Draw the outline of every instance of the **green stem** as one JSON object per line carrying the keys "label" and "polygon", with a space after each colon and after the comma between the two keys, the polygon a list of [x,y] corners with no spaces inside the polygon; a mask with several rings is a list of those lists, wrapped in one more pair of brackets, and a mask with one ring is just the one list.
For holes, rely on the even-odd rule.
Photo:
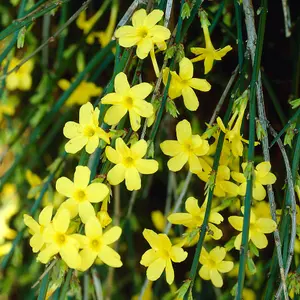
{"label": "green stem", "polygon": [[238,48],[238,56],[239,68],[239,72],[241,72],[244,58],[244,48],[242,32],[241,10],[241,5],[238,0],[233,0],[234,4],[236,21],[237,25],[237,30]]}
{"label": "green stem", "polygon": [[67,273],[67,275],[62,288],[61,291],[59,298],[59,300],[66,300],[67,298],[67,294],[69,287],[71,279],[73,273],[73,269],[69,269]]}
{"label": "green stem", "polygon": [[50,278],[49,271],[44,277],[42,280],[39,293],[38,298],[38,300],[42,300],[46,299],[47,290],[49,282],[49,276]]}

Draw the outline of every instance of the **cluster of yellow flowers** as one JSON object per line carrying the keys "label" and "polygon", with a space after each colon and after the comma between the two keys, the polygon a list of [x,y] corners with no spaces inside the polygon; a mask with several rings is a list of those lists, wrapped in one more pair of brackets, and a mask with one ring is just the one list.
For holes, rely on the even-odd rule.
{"label": "cluster of yellow flowers", "polygon": [[[64,136],[69,139],[65,146],[66,152],[74,154],[83,149],[92,155],[98,147],[105,148],[105,157],[113,165],[106,174],[105,183],[92,179],[90,169],[85,166],[76,166],[73,182],[65,176],[56,180],[56,191],[68,199],[60,204],[53,217],[53,206],[47,205],[40,213],[38,222],[28,215],[24,215],[24,222],[30,229],[31,235],[30,244],[34,252],[38,252],[37,260],[46,264],[58,253],[70,268],[85,271],[96,262],[100,261],[112,267],[122,267],[120,255],[109,246],[120,238],[122,230],[118,225],[104,230],[112,221],[107,212],[107,205],[110,195],[110,185],[117,185],[125,180],[126,188],[130,191],[141,189],[141,174],[154,174],[158,169],[158,161],[146,157],[148,146],[145,140],[141,139],[129,146],[121,137],[115,138],[112,131],[106,131],[99,126],[99,109],[89,102],[89,97],[101,93],[101,89],[83,82],[89,93],[73,93],[69,100],[69,104],[77,103],[82,105],[79,110],[79,123],[71,121],[66,123],[63,130]],[[241,136],[241,127],[247,105],[247,99],[245,95],[238,99],[231,119],[226,129],[220,117],[217,121],[218,127],[213,136],[216,140],[210,146],[208,134],[193,134],[190,122],[186,120],[179,121],[176,127],[176,140],[166,140],[159,145],[163,153],[171,157],[167,164],[170,171],[178,172],[188,163],[189,172],[195,174],[210,187],[210,179],[215,176],[214,195],[219,198],[245,196],[247,172],[247,161],[241,164],[244,173],[240,173],[240,160],[244,152],[244,146],[248,141]],[[175,238],[173,244],[166,234],[145,229],[143,234],[151,248],[145,252],[139,263],[147,267],[147,276],[150,281],[157,280],[165,270],[167,283],[172,284],[174,280],[174,270],[171,262],[180,263],[186,259],[188,254],[183,248],[193,245],[199,240],[199,229],[203,223],[206,206],[206,200],[200,208],[196,198],[190,197],[185,202],[186,213],[174,213],[168,216],[168,221],[173,224],[184,225],[187,229],[182,238]],[[191,111],[196,111],[200,105],[195,90],[208,92],[212,86],[204,79],[194,78],[194,62],[204,60],[204,74],[211,71],[214,60],[220,60],[231,49],[230,45],[218,51],[212,45],[208,30],[208,22],[202,21],[206,48],[192,48],[191,52],[199,56],[191,60],[184,56],[179,63],[179,73],[167,69],[161,70],[165,86],[170,73],[171,78],[168,95],[171,100],[182,96],[186,108]],[[153,118],[155,111],[153,105],[146,100],[153,90],[152,84],[144,82],[130,87],[126,73],[120,72],[115,76],[113,93],[106,94],[101,100],[101,104],[110,105],[104,116],[104,122],[113,129],[128,113],[131,128],[135,133],[141,128],[141,118]],[[166,42],[171,36],[169,29],[157,24],[163,17],[163,12],[155,9],[148,15],[143,8],[132,14],[132,26],[126,25],[116,30],[115,35],[122,47],[136,47],[137,58],[144,59],[150,55],[156,75],[159,76],[160,72],[155,56],[155,49],[163,50],[167,49]],[[216,287],[220,287],[224,284],[221,274],[233,269],[233,262],[225,260],[226,248],[217,246],[208,252],[203,247],[199,261],[202,266],[198,275],[205,280],[211,280]],[[266,248],[268,242],[265,233],[272,233],[277,225],[270,217],[259,217],[252,210],[249,238],[258,249]],[[254,171],[253,198],[260,201],[266,197],[265,185],[274,183],[276,179],[269,162],[258,163]],[[216,207],[211,213],[208,224],[209,230],[206,239],[220,240],[223,235],[222,231],[218,226],[225,220]],[[216,145],[221,131],[226,134],[217,175],[211,174]],[[227,220],[238,231],[242,230],[243,216],[232,216]],[[88,33],[94,20],[88,26],[84,27],[85,16],[81,16],[77,23]],[[71,82],[62,79],[59,84],[62,89],[67,89]],[[240,249],[241,233],[234,241],[235,249]],[[84,235],[76,219],[80,221],[85,230]],[[99,212],[99,202],[104,204]]]}

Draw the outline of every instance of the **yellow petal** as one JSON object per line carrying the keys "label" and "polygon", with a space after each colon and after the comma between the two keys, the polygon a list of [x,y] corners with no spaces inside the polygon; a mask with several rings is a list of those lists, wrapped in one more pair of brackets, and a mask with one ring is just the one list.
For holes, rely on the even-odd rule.
{"label": "yellow petal", "polygon": [[210,278],[214,286],[218,287],[219,288],[223,286],[223,281],[222,277],[219,272],[215,269],[211,269],[210,272]]}
{"label": "yellow petal", "polygon": [[204,265],[200,268],[199,275],[200,277],[205,280],[210,280],[210,269],[205,265]]}
{"label": "yellow petal", "polygon": [[133,93],[135,99],[136,98],[137,98],[141,100],[147,98],[152,91],[153,89],[152,85],[148,83],[141,83],[136,85],[131,88],[131,92]]}
{"label": "yellow petal", "polygon": [[149,33],[152,37],[153,42],[156,43],[157,47],[162,51],[166,50],[166,44],[164,41],[169,39],[171,35],[171,33],[169,29],[163,26],[159,25],[156,25],[150,29],[149,32]]}
{"label": "yellow petal", "polygon": [[144,228],[143,235],[144,237],[147,241],[151,247],[152,248],[155,250],[159,249],[160,243],[158,236],[153,230],[145,229]]}
{"label": "yellow petal", "polygon": [[208,57],[207,55],[204,61],[204,64],[205,70],[204,74],[206,74],[210,72],[213,66],[213,62],[214,60],[212,56],[208,55]]}
{"label": "yellow petal", "polygon": [[215,263],[219,263],[219,262],[223,261],[226,255],[226,251],[224,247],[216,246],[218,247],[213,248],[209,253],[210,257]]}
{"label": "yellow petal", "polygon": [[81,150],[87,143],[88,139],[87,137],[83,136],[80,135],[80,136],[75,137],[70,140],[65,146],[65,151],[68,153],[74,154]]}
{"label": "yellow petal", "polygon": [[92,217],[86,222],[85,227],[85,233],[88,238],[91,239],[97,238],[102,236],[102,228],[100,224],[98,219],[96,217]]}
{"label": "yellow petal", "polygon": [[70,121],[66,123],[63,129],[63,132],[64,136],[70,139],[71,139],[81,134],[82,132],[82,128],[79,124],[75,122]]}
{"label": "yellow petal", "polygon": [[180,61],[179,66],[179,76],[180,76],[182,80],[188,80],[192,78],[193,76],[193,72],[194,70],[192,62],[187,58],[185,57]]}
{"label": "yellow petal", "polygon": [[182,144],[186,143],[186,142],[190,141],[190,140],[192,136],[192,131],[190,123],[186,120],[181,120],[176,126],[176,134],[178,141]]}
{"label": "yellow petal", "polygon": [[188,155],[184,153],[179,153],[179,154],[169,160],[167,164],[169,169],[170,170],[174,172],[181,170],[188,160]]}
{"label": "yellow petal", "polygon": [[41,232],[40,231],[40,225],[30,216],[26,214],[24,214],[23,217],[25,225],[31,229],[29,230],[31,230],[35,233]]}
{"label": "yellow petal", "polygon": [[78,205],[78,212],[82,222],[85,223],[90,219],[90,218],[95,216],[95,211],[93,206],[90,202],[86,201],[82,202],[81,201]]}
{"label": "yellow petal", "polygon": [[268,241],[266,237],[263,233],[255,231],[251,231],[251,239],[255,246],[259,249],[263,249],[263,248],[267,247],[268,243]]}
{"label": "yellow petal", "polygon": [[103,121],[109,125],[116,125],[124,116],[127,112],[128,110],[124,107],[120,105],[113,105],[107,110]]}
{"label": "yellow petal", "polygon": [[140,9],[136,11],[135,11],[132,17],[132,24],[134,27],[138,27],[143,25],[144,21],[147,16],[146,10],[144,9]]}
{"label": "yellow petal", "polygon": [[130,149],[131,149],[131,153],[133,158],[136,159],[140,159],[146,155],[147,149],[148,148],[147,143],[145,140],[140,140],[138,141],[132,145]]}
{"label": "yellow petal", "polygon": [[120,94],[114,93],[110,93],[106,95],[101,99],[101,103],[104,104],[119,105],[121,104],[123,100],[123,96]]}
{"label": "yellow petal", "polygon": [[81,264],[79,268],[77,268],[81,271],[85,271],[89,268],[91,267],[95,260],[97,256],[97,253],[96,253],[90,249],[89,248],[85,248],[79,253],[81,258]]}
{"label": "yellow petal", "polygon": [[154,9],[151,13],[144,18],[143,19],[143,25],[149,28],[151,28],[152,27],[162,19],[163,15],[164,14],[162,10],[156,9]]}
{"label": "yellow petal", "polygon": [[60,252],[59,252],[62,258],[69,267],[75,269],[79,268],[81,264],[81,258],[78,252],[78,248],[74,247],[75,246],[70,243],[66,243],[60,250]]}
{"label": "yellow petal", "polygon": [[125,170],[126,170],[124,166],[120,164],[117,164],[108,172],[107,177],[108,182],[112,185],[117,185],[122,182],[125,178]]}
{"label": "yellow petal", "polygon": [[239,191],[239,187],[235,184],[229,181],[220,181],[219,184],[222,190],[226,192],[228,195],[233,197],[237,196]]}
{"label": "yellow petal", "polygon": [[256,200],[260,201],[265,199],[266,195],[266,191],[264,187],[260,183],[256,182],[254,183],[253,192],[253,198]]}
{"label": "yellow petal", "polygon": [[243,173],[239,173],[239,172],[232,171],[231,174],[231,176],[236,182],[241,183],[247,182],[246,181],[246,179]]}
{"label": "yellow petal", "polygon": [[174,279],[174,271],[171,260],[169,259],[167,260],[166,261],[166,280],[169,285],[171,285],[173,283]]}
{"label": "yellow petal", "polygon": [[95,135],[90,138],[89,138],[85,148],[86,152],[90,154],[94,153],[97,148],[99,144],[99,139],[97,135]]}
{"label": "yellow petal", "polygon": [[70,214],[68,210],[66,209],[59,209],[53,219],[53,227],[56,232],[65,233],[67,232],[69,226],[70,220]]}
{"label": "yellow petal", "polygon": [[59,249],[58,247],[53,244],[49,244],[51,245],[47,245],[39,254],[38,253],[37,260],[44,264],[48,263],[51,258],[56,254],[58,253]]}
{"label": "yellow petal", "polygon": [[129,148],[128,147],[122,139],[123,138],[117,138],[116,143],[116,149],[119,154],[123,157],[127,157],[130,156],[131,153]]}
{"label": "yellow petal", "polygon": [[202,171],[202,167],[198,158],[195,154],[191,153],[188,159],[190,171],[191,172],[197,174],[195,173],[200,172]]}
{"label": "yellow petal", "polygon": [[235,216],[230,216],[228,219],[228,220],[232,227],[234,227],[236,230],[241,231],[242,231],[243,221],[243,217]]}
{"label": "yellow petal", "polygon": [[106,264],[112,267],[113,267],[117,268],[122,266],[123,265],[120,259],[120,255],[114,250],[108,246],[106,246],[106,245],[102,247],[98,255],[99,258]]}
{"label": "yellow petal", "polygon": [[152,174],[156,172],[157,172],[158,168],[158,162],[152,159],[140,159],[135,162],[135,166],[139,173],[144,174]]}
{"label": "yellow petal", "polygon": [[92,104],[89,102],[85,103],[87,104],[82,105],[79,111],[79,121],[80,125],[83,125],[91,123],[93,116],[94,109]]}
{"label": "yellow petal", "polygon": [[256,166],[256,170],[262,175],[260,176],[264,176],[267,175],[268,171],[269,173],[271,169],[271,165],[269,161],[265,161],[265,162],[260,163]]}
{"label": "yellow petal", "polygon": [[257,176],[256,180],[258,180],[261,184],[265,185],[269,184],[273,184],[275,183],[277,178],[276,177],[273,173],[269,172],[269,173],[264,176],[265,177]]}
{"label": "yellow petal", "polygon": [[264,233],[270,233],[274,232],[277,226],[276,222],[274,220],[266,218],[260,218],[256,221],[255,226],[257,231]]}
{"label": "yellow petal", "polygon": [[136,53],[139,59],[145,59],[148,55],[150,51],[153,46],[152,40],[151,39],[146,37],[147,38],[143,38],[137,45]]}
{"label": "yellow petal", "polygon": [[66,177],[60,177],[56,182],[56,190],[61,194],[68,197],[71,197],[74,191],[74,184],[71,180]]}
{"label": "yellow petal", "polygon": [[41,225],[46,226],[50,224],[52,216],[53,210],[53,206],[51,205],[49,205],[47,206],[43,209],[39,215],[39,222]]}
{"label": "yellow petal", "polygon": [[152,263],[159,257],[157,252],[153,249],[150,249],[146,251],[143,255],[141,259],[140,264],[147,267]]}
{"label": "yellow petal", "polygon": [[152,104],[147,102],[148,101],[141,100],[137,100],[134,102],[134,106],[133,109],[135,112],[136,113],[141,116],[144,117],[148,118],[149,117],[154,113],[153,106]]}
{"label": "yellow petal", "polygon": [[193,197],[189,197],[186,201],[185,203],[185,207],[186,211],[190,213],[191,215],[196,216],[200,215],[201,213],[201,209],[199,208],[198,201],[197,199]]}
{"label": "yellow petal", "polygon": [[146,274],[148,279],[152,281],[154,281],[158,279],[162,274],[166,266],[166,260],[162,258],[159,258],[153,262],[148,268]]}
{"label": "yellow petal", "polygon": [[117,164],[121,162],[121,157],[116,150],[109,146],[107,146],[105,150],[105,154],[108,160],[115,164]]}
{"label": "yellow petal", "polygon": [[192,89],[197,89],[197,90],[205,92],[210,91],[211,87],[211,86],[208,81],[204,79],[203,79],[194,78],[190,79],[188,83],[190,87],[194,88]]}
{"label": "yellow petal", "polygon": [[199,106],[199,102],[197,97],[195,93],[191,87],[186,87],[182,89],[182,94],[184,102],[185,107],[189,110],[192,111],[196,111]]}
{"label": "yellow petal", "polygon": [[130,110],[129,113],[131,128],[132,126],[133,131],[138,131],[139,127],[140,129],[141,123],[141,119],[139,115],[133,110]]}
{"label": "yellow petal", "polygon": [[165,155],[174,156],[178,155],[181,151],[182,153],[182,146],[178,141],[168,140],[163,142],[160,145],[160,147],[162,151]]}
{"label": "yellow petal", "polygon": [[130,88],[130,86],[128,82],[126,74],[122,72],[121,72],[117,74],[115,78],[114,83],[115,90],[117,94],[122,94],[127,93]]}
{"label": "yellow petal", "polygon": [[118,240],[120,237],[122,232],[122,228],[118,226],[114,226],[108,230],[103,234],[103,242],[107,245],[111,244]]}
{"label": "yellow petal", "polygon": [[217,267],[219,272],[224,273],[230,272],[233,268],[234,267],[234,263],[231,261],[223,261],[219,263]]}
{"label": "yellow petal", "polygon": [[[124,26],[123,26],[117,29],[115,33],[115,37],[118,38],[122,37],[123,36],[130,35],[134,35],[136,33],[136,29],[132,26],[126,25]],[[122,47],[126,47],[128,46],[124,46]],[[130,47],[133,45],[129,46]]]}
{"label": "yellow petal", "polygon": [[58,82],[58,86],[63,90],[67,90],[69,88],[70,84],[70,82],[68,80],[64,79],[60,79]]}
{"label": "yellow petal", "polygon": [[126,187],[129,191],[138,190],[141,188],[141,179],[139,174],[136,168],[129,168],[125,170],[125,181]]}
{"label": "yellow petal", "polygon": [[191,226],[193,223],[193,219],[191,215],[187,213],[176,213],[169,215],[168,218],[167,218],[169,222],[173,224],[181,224],[187,227]]}
{"label": "yellow petal", "polygon": [[85,189],[88,185],[90,180],[90,173],[91,175],[90,169],[86,166],[77,166],[74,175],[74,184],[76,187],[77,188]]}
{"label": "yellow petal", "polygon": [[183,261],[187,258],[188,255],[189,254],[180,247],[174,246],[171,248],[170,255],[171,260],[177,263],[179,263]]}
{"label": "yellow petal", "polygon": [[34,234],[30,240],[30,246],[32,247],[32,251],[35,253],[39,252],[44,244],[44,242],[43,238],[41,234],[35,234],[35,236]]}
{"label": "yellow petal", "polygon": [[109,189],[108,188],[105,184],[101,183],[91,183],[86,189],[87,201],[94,203],[97,203],[102,201],[107,197],[109,193]]}
{"label": "yellow petal", "polygon": [[69,211],[71,219],[77,216],[78,214],[78,202],[72,198],[71,198],[65,201],[60,205],[59,209],[67,209]]}
{"label": "yellow petal", "polygon": [[235,240],[234,243],[235,249],[240,250],[242,237],[242,233],[241,233],[237,235]]}

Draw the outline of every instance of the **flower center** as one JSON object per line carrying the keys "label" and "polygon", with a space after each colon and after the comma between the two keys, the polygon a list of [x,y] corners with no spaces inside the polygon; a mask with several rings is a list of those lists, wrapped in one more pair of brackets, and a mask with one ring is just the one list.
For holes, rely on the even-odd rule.
{"label": "flower center", "polygon": [[192,146],[189,144],[184,144],[183,146],[184,152],[188,153],[192,152]]}
{"label": "flower center", "polygon": [[101,245],[101,242],[97,239],[93,239],[92,241],[91,239],[90,245],[91,249],[95,251],[99,252],[99,249]]}
{"label": "flower center", "polygon": [[164,259],[170,258],[169,257],[169,251],[165,250],[166,249],[161,249],[160,252],[160,257]]}
{"label": "flower center", "polygon": [[148,28],[144,27],[140,27],[138,30],[137,34],[141,39],[142,37],[142,39],[147,37],[148,33]]}
{"label": "flower center", "polygon": [[123,160],[123,164],[124,164],[126,168],[130,168],[130,167],[134,166],[134,159],[131,157],[127,157]]}
{"label": "flower center", "polygon": [[56,233],[55,240],[58,245],[63,246],[61,245],[65,244],[66,240],[66,238],[64,234],[60,233]]}
{"label": "flower center", "polygon": [[76,201],[81,202],[85,200],[86,198],[86,194],[84,190],[76,190],[73,196]]}
{"label": "flower center", "polygon": [[132,97],[128,96],[127,95],[124,99],[124,104],[127,109],[131,109],[133,105],[133,101]]}
{"label": "flower center", "polygon": [[83,135],[87,137],[92,137],[95,133],[95,129],[91,126],[88,125],[87,127],[86,125],[83,131]]}

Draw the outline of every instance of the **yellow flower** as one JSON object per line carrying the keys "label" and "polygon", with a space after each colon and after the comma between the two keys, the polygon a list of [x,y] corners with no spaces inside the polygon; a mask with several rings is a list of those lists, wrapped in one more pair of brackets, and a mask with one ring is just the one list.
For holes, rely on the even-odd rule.
{"label": "yellow flower", "polygon": [[147,57],[151,49],[156,45],[159,49],[164,50],[166,49],[166,45],[165,40],[169,39],[171,34],[169,29],[163,26],[155,25],[163,18],[163,11],[155,9],[148,16],[145,9],[140,9],[133,14],[132,18],[132,22],[133,26],[128,26],[130,25],[123,26],[116,30],[115,35],[119,40],[119,44],[123,47],[128,47],[137,46],[136,53],[139,58],[143,59]]}
{"label": "yellow flower", "polygon": [[141,179],[139,173],[144,174],[151,174],[155,173],[158,169],[158,164],[156,160],[150,159],[142,159],[146,155],[147,149],[147,142],[144,140],[140,140],[134,144],[129,148],[128,147],[121,138],[117,138],[116,143],[116,150],[109,146],[107,146],[105,152],[107,159],[116,165],[108,172],[107,177],[108,182],[112,185],[117,185],[125,180],[126,188],[131,191],[134,190],[139,190],[141,187]]}
{"label": "yellow flower", "polygon": [[30,246],[32,247],[32,251],[34,252],[38,252],[41,250],[45,243],[43,236],[44,230],[50,225],[52,217],[53,207],[49,205],[44,208],[39,215],[39,222],[37,222],[30,216],[26,214],[23,215],[25,225],[30,228],[30,232],[32,236],[30,240]]}
{"label": "yellow flower", "polygon": [[168,162],[168,167],[170,171],[176,172],[182,169],[184,165],[188,162],[189,164],[189,168],[192,173],[196,173],[202,171],[203,165],[202,167],[201,162],[198,157],[206,155],[209,150],[209,145],[207,141],[202,139],[199,135],[192,135],[192,131],[190,123],[186,119],[178,123],[176,127],[176,131],[177,141],[173,140],[168,140],[161,143],[160,146],[161,149],[164,154],[172,157]]}
{"label": "yellow flower", "polygon": [[225,261],[226,252],[225,248],[217,246],[208,253],[204,247],[202,248],[200,257],[199,261],[202,265],[199,272],[200,277],[205,280],[211,280],[214,286],[219,288],[223,286],[223,281],[222,277],[220,273],[225,273],[229,272],[233,269],[234,263],[231,261]]}
{"label": "yellow flower", "polygon": [[[33,60],[29,60],[24,64],[16,71],[7,76],[6,81],[6,88],[11,91],[13,91],[17,89],[24,91],[30,90],[32,84],[32,80],[31,73],[33,69]],[[20,63],[20,60],[16,58],[12,58],[9,65],[8,70],[9,71],[13,69],[15,67]]]}
{"label": "yellow flower", "polygon": [[169,285],[173,284],[174,278],[174,270],[172,265],[172,261],[178,263],[184,261],[187,257],[188,253],[180,247],[175,245],[173,246],[166,234],[157,234],[153,231],[148,229],[144,229],[143,235],[151,247],[151,249],[147,250],[143,255],[141,259],[140,264],[147,267],[147,278],[152,281],[157,280],[162,274],[165,269],[166,273],[166,280]]}
{"label": "yellow flower", "polygon": [[[263,185],[274,184],[276,180],[276,176],[272,173],[270,172],[271,168],[271,166],[270,162],[262,162],[257,165],[254,171],[253,178],[253,182],[252,195],[254,199],[260,201],[266,198],[266,191]],[[231,172],[231,175],[234,180],[241,184],[239,187],[239,193],[242,197],[246,195],[246,191],[247,181],[245,176],[243,173],[235,172]],[[247,165],[247,163],[242,163],[242,167],[243,171],[244,171]]]}
{"label": "yellow flower", "polygon": [[[223,165],[219,165],[217,172],[213,194],[218,197],[233,197],[237,196],[239,191],[239,187],[235,184],[234,183],[229,181],[230,179],[230,170],[227,166]],[[211,175],[210,172],[205,171],[203,172],[198,172],[197,175],[201,180],[208,183]]]}
{"label": "yellow flower", "polygon": [[2,122],[3,118],[4,115],[13,116],[15,112],[15,108],[12,105],[8,104],[0,103],[0,123]]}
{"label": "yellow flower", "polygon": [[[85,81],[82,81],[72,93],[69,97],[65,104],[67,106],[72,106],[75,104],[82,105],[90,101],[91,97],[99,96],[102,92],[102,88],[101,87],[97,87],[94,83]],[[58,85],[61,89],[65,91],[66,90],[70,87],[71,83],[67,80],[66,79],[62,79],[58,81]]]}
{"label": "yellow flower", "polygon": [[[257,218],[255,214],[251,208],[250,217],[250,221],[249,236],[248,241],[252,241],[255,246],[259,249],[267,248],[268,242],[265,233],[270,233],[274,232],[277,226],[275,221],[269,218]],[[243,217],[236,216],[232,216],[228,218],[229,223],[238,231],[242,231],[243,223]],[[236,238],[234,244],[236,249],[239,250],[241,245],[242,233],[240,233]],[[241,210],[244,215],[244,207],[242,207]]]}
{"label": "yellow flower", "polygon": [[256,202],[253,208],[252,208],[257,218],[271,218],[270,206],[268,202],[264,201],[258,201],[260,202]]}
{"label": "yellow flower", "polygon": [[152,104],[144,100],[151,92],[153,88],[149,83],[141,83],[132,87],[129,85],[126,74],[121,72],[116,75],[114,82],[115,93],[110,93],[105,96],[101,99],[102,104],[110,104],[112,105],[106,112],[104,120],[107,124],[112,125],[116,125],[124,116],[128,111],[129,113],[130,123],[133,130],[136,131],[140,128],[141,124],[141,116],[146,118],[150,117],[153,113],[153,108]]}
{"label": "yellow flower", "polygon": [[[191,111],[196,111],[199,106],[199,102],[196,94],[193,89],[196,89],[205,92],[209,91],[211,89],[211,85],[205,79],[193,78],[194,68],[192,62],[188,58],[184,57],[179,64],[179,76],[175,71],[171,71],[171,80],[168,92],[169,97],[172,99],[179,97],[182,95],[183,97],[184,104],[187,109]],[[163,72],[163,81],[165,85],[167,84],[169,69],[165,68]]]}
{"label": "yellow flower", "polygon": [[83,245],[83,250],[80,251],[81,261],[81,265],[79,268],[80,271],[85,271],[93,264],[97,257],[101,259],[101,261],[110,266],[115,268],[123,266],[120,259],[120,255],[108,245],[113,243],[118,240],[122,232],[121,227],[115,226],[103,233],[103,231],[98,219],[95,217],[91,217],[85,225],[85,232],[86,236],[82,237]]}
{"label": "yellow flower", "polygon": [[[198,56],[192,59],[192,62],[196,62],[199,61],[204,60],[205,74],[209,73],[212,69],[214,60],[221,60],[227,53],[228,52],[232,50],[232,47],[228,45],[222,49],[216,50],[212,44],[208,28],[208,23],[205,15],[205,12],[201,12],[201,17],[202,28],[204,33],[205,43],[205,48],[196,47],[192,47],[191,50],[192,53],[198,55]],[[202,19],[204,17],[205,20]]]}
{"label": "yellow flower", "polygon": [[0,245],[3,246],[1,251],[0,256],[6,254],[10,249],[10,243],[6,243],[6,239],[10,240],[14,239],[16,235],[16,231],[10,228],[9,223],[11,219],[19,210],[19,198],[16,189],[15,185],[11,184],[5,184],[1,193],[0,194]]}
{"label": "yellow flower", "polygon": [[86,153],[92,154],[96,150],[99,145],[99,138],[110,144],[110,137],[109,133],[106,133],[103,129],[99,127],[98,122],[99,114],[100,112],[98,108],[94,109],[92,104],[89,102],[81,106],[79,113],[79,123],[74,122],[70,121],[66,123],[63,130],[63,134],[71,140],[65,145],[66,152],[73,154],[81,150],[85,146]]}
{"label": "yellow flower", "polygon": [[89,184],[90,178],[90,168],[83,166],[77,166],[74,176],[74,183],[69,179],[65,177],[60,177],[56,182],[56,190],[61,194],[69,198],[61,205],[70,211],[71,217],[75,217],[78,213],[83,223],[86,223],[90,217],[95,216],[95,212],[92,203],[97,203],[102,201],[109,193],[109,189],[105,184],[99,183],[93,183]]}
{"label": "yellow flower", "polygon": [[70,215],[69,210],[60,208],[54,217],[52,222],[45,229],[43,233],[43,237],[46,244],[45,246],[38,255],[37,260],[44,264],[48,263],[51,258],[56,254],[59,253],[62,258],[66,263],[68,267],[76,269],[81,265],[81,258],[78,252],[80,245],[76,238],[76,234],[68,234],[68,231],[70,223]]}
{"label": "yellow flower", "polygon": [[[168,221],[173,224],[179,224],[184,226],[190,229],[195,229],[201,227],[203,222],[206,209],[206,200],[203,204],[201,208],[199,208],[197,199],[193,197],[189,197],[185,203],[185,208],[188,213],[176,213],[172,214],[168,217]],[[209,220],[208,227],[209,225],[209,230],[212,234],[211,235],[213,239],[217,240],[221,238],[223,234],[221,230],[213,224],[220,224],[223,220],[222,215],[217,212],[212,211],[210,215]]]}

